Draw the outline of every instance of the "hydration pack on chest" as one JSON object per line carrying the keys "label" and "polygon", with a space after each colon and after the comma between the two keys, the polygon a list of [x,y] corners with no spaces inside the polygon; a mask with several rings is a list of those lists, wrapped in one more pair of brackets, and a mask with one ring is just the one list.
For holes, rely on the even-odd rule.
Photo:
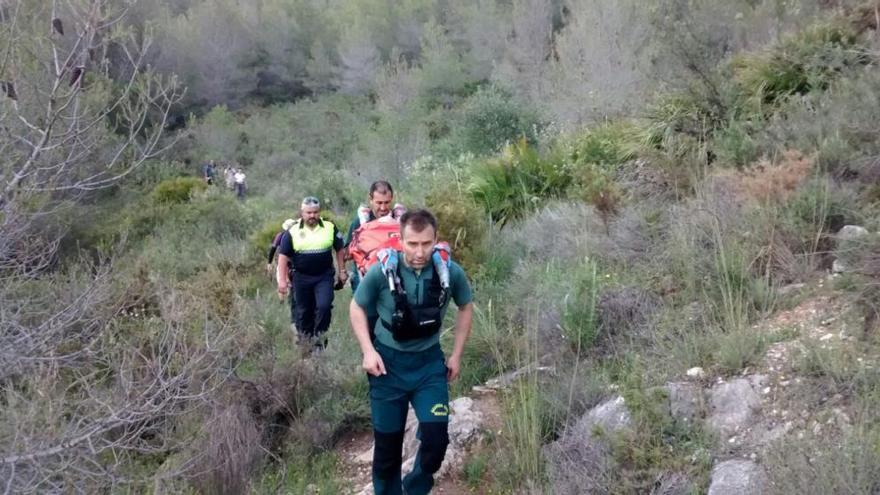
{"label": "hydration pack on chest", "polygon": [[[443,307],[447,304],[449,294],[448,287],[443,285],[438,270],[434,269],[431,279],[419,304],[410,304],[399,271],[398,265],[395,275],[394,287],[392,293],[395,303],[395,308],[390,322],[383,320],[383,325],[389,330],[396,341],[403,342],[430,337],[439,332],[442,326]],[[418,290],[414,286],[411,290]]]}

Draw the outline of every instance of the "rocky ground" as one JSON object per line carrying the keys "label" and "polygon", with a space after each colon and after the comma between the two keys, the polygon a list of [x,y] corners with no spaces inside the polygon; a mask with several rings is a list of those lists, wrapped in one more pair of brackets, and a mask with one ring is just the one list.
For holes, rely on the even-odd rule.
{"label": "rocky ground", "polygon": [[[760,363],[731,377],[698,368],[691,369],[679,379],[664,385],[670,414],[679,421],[702,422],[718,441],[711,454],[714,463],[708,494],[713,495],[748,495],[768,492],[768,479],[761,460],[768,448],[784,437],[822,434],[837,435],[851,423],[851,398],[817,384],[804,367],[804,357],[811,349],[828,350],[852,355],[853,365],[872,366],[878,359],[864,351],[870,347],[861,345],[861,324],[850,310],[846,297],[830,289],[830,278],[808,287],[802,285],[784,288],[784,296],[792,304],[751,328],[766,335],[770,343]],[[484,386],[475,388],[471,396],[453,400],[450,430],[451,444],[434,493],[458,494],[481,492],[463,483],[460,473],[469,452],[482,443],[488,432],[498,433],[502,425],[496,393],[518,378],[515,373],[491,381]],[[580,470],[585,459],[594,464],[588,468],[601,472],[608,449],[595,434],[598,428],[608,433],[630,428],[630,416],[623,398],[617,395],[591,409],[567,431],[566,436],[576,436],[575,443],[564,437],[546,447],[545,455],[557,457],[556,465],[565,465],[565,458],[580,463]],[[343,474],[358,495],[372,494],[369,477],[372,448],[370,434],[359,434],[343,442],[341,451],[344,462]],[[418,442],[415,438],[415,420],[411,417],[407,425],[404,472],[411,466]],[[687,493],[692,488],[688,479],[672,477],[656,491],[668,495]],[[565,473],[551,473],[552,482],[564,493],[592,493],[579,477],[577,486],[566,488]]]}

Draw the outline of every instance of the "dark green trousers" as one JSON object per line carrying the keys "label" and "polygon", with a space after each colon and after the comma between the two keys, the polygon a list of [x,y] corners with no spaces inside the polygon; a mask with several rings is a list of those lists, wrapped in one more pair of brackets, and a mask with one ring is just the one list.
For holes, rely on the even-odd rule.
{"label": "dark green trousers", "polygon": [[[375,495],[420,495],[429,493],[434,483],[433,474],[440,468],[448,445],[448,422],[449,416],[447,370],[444,356],[439,344],[421,352],[402,352],[376,342],[376,348],[383,360],[387,374],[377,377],[369,376],[371,410],[375,444],[372,474]],[[401,480],[402,446],[407,413],[409,403],[413,408],[419,423],[418,437],[420,444],[412,471]]]}

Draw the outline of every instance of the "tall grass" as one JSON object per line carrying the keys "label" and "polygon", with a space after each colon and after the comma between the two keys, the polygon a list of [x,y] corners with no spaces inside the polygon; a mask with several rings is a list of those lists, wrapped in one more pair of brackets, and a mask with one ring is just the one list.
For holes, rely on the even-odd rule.
{"label": "tall grass", "polygon": [[[504,459],[509,463],[503,470],[506,478],[504,482],[510,489],[528,482],[543,484],[545,474],[542,448],[547,436],[546,416],[541,398],[541,391],[538,372],[533,370],[525,374],[504,397],[504,426],[503,435],[506,442]],[[527,331],[524,337],[525,347],[516,353],[514,358],[518,369],[534,366],[538,361],[536,340],[537,331]]]}
{"label": "tall grass", "polygon": [[563,334],[578,355],[591,349],[595,344],[599,336],[599,329],[597,313],[597,306],[599,287],[600,283],[597,274],[597,264],[593,261],[587,260],[584,265],[577,267],[580,273],[576,280],[572,291],[566,296],[565,309],[563,315]]}

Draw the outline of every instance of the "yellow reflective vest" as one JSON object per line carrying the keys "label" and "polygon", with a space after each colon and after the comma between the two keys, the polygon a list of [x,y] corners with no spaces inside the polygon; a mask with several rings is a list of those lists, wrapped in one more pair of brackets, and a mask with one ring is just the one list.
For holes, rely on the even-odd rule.
{"label": "yellow reflective vest", "polygon": [[306,226],[303,220],[289,229],[291,239],[292,247],[295,253],[310,254],[315,254],[330,251],[334,243],[334,233],[335,229],[333,223],[320,220],[313,230]]}

